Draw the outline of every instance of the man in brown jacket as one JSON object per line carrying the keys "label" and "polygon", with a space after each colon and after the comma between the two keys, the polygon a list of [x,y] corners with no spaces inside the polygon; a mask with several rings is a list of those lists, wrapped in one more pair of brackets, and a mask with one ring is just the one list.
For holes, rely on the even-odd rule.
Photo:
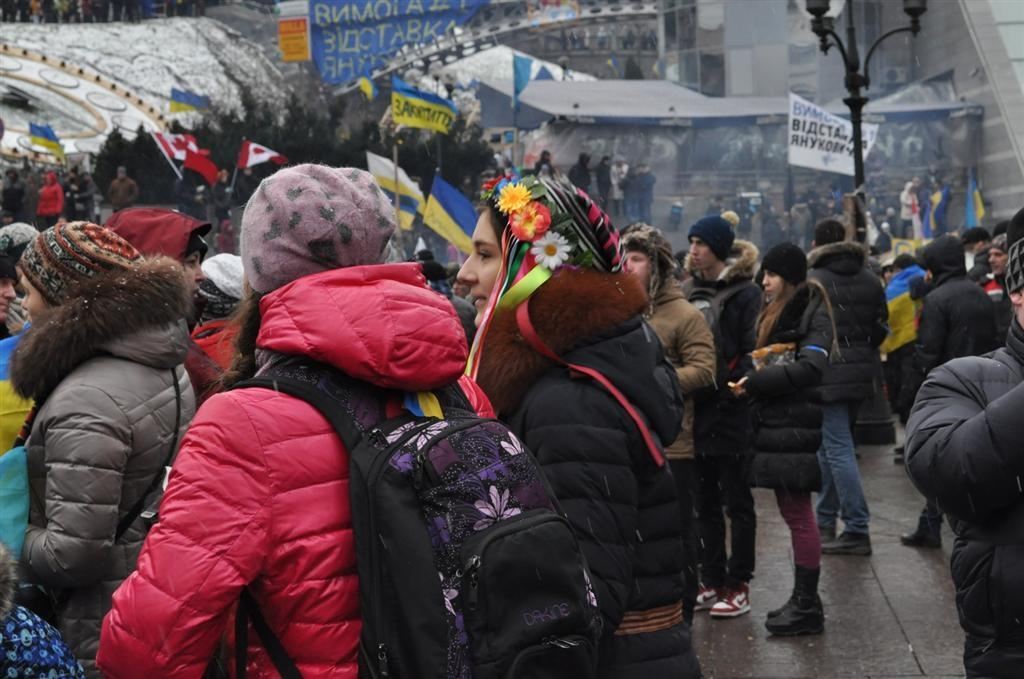
{"label": "man in brown jacket", "polygon": [[623,231],[624,266],[626,270],[640,278],[647,288],[650,302],[645,317],[663,344],[667,358],[675,368],[685,402],[682,429],[678,438],[665,452],[676,480],[683,519],[683,537],[686,564],[684,590],[684,618],[692,625],[698,582],[696,524],[694,510],[694,413],[693,394],[703,388],[713,385],[716,371],[716,358],[713,334],[702,313],[686,299],[673,274],[677,264],[668,241],[658,229],[638,222]]}
{"label": "man in brown jacket", "polygon": [[139,190],[137,184],[134,180],[127,176],[127,169],[123,166],[117,167],[117,175],[115,179],[111,181],[108,191],[107,197],[112,206],[114,212],[120,211],[133,205],[139,194]]}

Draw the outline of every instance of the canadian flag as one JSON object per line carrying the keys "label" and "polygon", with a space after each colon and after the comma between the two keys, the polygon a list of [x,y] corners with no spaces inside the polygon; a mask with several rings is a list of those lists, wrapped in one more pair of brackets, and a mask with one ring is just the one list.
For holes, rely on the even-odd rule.
{"label": "canadian flag", "polygon": [[185,161],[188,150],[194,153],[200,152],[195,136],[188,134],[180,134],[152,132],[152,135],[159,148],[168,160],[172,160]]}
{"label": "canadian flag", "polygon": [[209,157],[209,151],[205,149],[200,149],[197,153],[189,149],[186,152],[183,168],[191,170],[196,172],[202,176],[208,184],[213,185],[217,182],[218,169],[216,165]]}
{"label": "canadian flag", "polygon": [[289,160],[284,156],[264,146],[245,140],[242,144],[236,164],[239,169],[243,169],[267,162],[272,162],[278,165],[285,165]]}

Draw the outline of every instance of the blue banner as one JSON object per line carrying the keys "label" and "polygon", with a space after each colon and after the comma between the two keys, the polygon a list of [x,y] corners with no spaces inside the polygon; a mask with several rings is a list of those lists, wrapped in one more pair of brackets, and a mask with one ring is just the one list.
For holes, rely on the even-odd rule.
{"label": "blue banner", "polygon": [[444,37],[451,29],[462,25],[471,18],[478,9],[488,4],[491,0],[310,0],[311,43],[313,59],[324,81],[334,85],[345,85],[386,66],[391,56],[404,46],[434,42]]}

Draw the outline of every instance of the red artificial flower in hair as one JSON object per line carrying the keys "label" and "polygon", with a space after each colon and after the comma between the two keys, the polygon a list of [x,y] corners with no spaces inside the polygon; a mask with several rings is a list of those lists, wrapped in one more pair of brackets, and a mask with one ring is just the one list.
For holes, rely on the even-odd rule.
{"label": "red artificial flower in hair", "polygon": [[546,233],[551,225],[551,214],[549,209],[539,201],[534,201],[510,216],[509,223],[512,234],[519,240],[523,242],[532,242]]}

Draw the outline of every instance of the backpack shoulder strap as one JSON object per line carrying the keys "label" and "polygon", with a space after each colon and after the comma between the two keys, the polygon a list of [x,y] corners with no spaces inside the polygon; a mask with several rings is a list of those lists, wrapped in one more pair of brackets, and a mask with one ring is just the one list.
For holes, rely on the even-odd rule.
{"label": "backpack shoulder strap", "polygon": [[234,385],[231,389],[262,388],[286,394],[304,401],[315,408],[332,426],[342,439],[347,450],[353,451],[362,439],[363,434],[352,418],[348,416],[335,400],[312,384],[292,378],[277,376],[258,376]]}
{"label": "backpack shoulder strap", "polygon": [[240,679],[245,679],[247,672],[248,622],[251,621],[254,628],[274,666],[283,679],[302,679],[302,674],[287,653],[279,639],[270,628],[259,609],[257,602],[247,587],[242,589],[236,619],[236,676]]}

